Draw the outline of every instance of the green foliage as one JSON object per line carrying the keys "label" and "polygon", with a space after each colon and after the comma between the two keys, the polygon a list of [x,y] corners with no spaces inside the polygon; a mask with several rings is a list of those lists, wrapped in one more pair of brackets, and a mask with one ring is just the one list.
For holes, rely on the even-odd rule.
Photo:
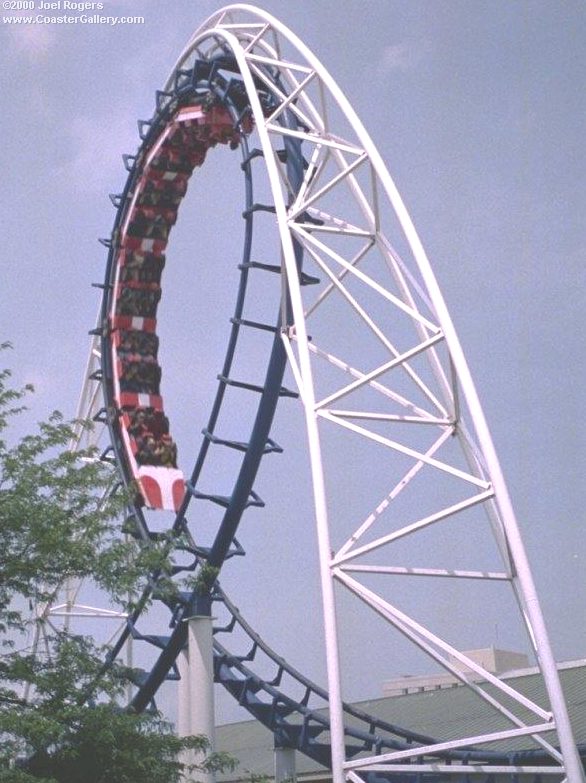
{"label": "green foliage", "polygon": [[113,524],[120,514],[121,500],[106,494],[112,479],[110,470],[89,451],[74,454],[66,448],[73,435],[72,425],[65,423],[57,412],[47,422],[40,424],[38,433],[25,436],[15,446],[9,446],[2,437],[11,417],[22,410],[22,405],[15,406],[26,395],[26,389],[17,391],[6,388],[9,372],[0,373],[0,610],[2,617],[1,632],[11,626],[22,627],[23,612],[7,611],[15,595],[29,602],[48,601],[64,579],[91,574],[96,583],[110,592],[118,600],[129,588],[127,570],[129,559],[128,546],[118,537]]}
{"label": "green foliage", "polygon": [[[87,639],[44,629],[44,656],[34,655],[29,641],[38,625],[32,609],[43,602],[51,602],[66,579],[83,577],[107,592],[113,604],[127,608],[129,592],[136,596],[152,568],[164,576],[171,571],[164,545],[139,548],[132,538],[122,536],[119,527],[125,503],[124,495],[111,496],[112,471],[90,451],[72,453],[68,448],[74,428],[55,412],[36,432],[8,445],[9,425],[24,408],[24,399],[32,388],[12,389],[9,370],[0,371],[0,783],[165,783],[178,783],[185,768],[179,753],[190,749],[203,753],[209,749],[205,737],[177,738],[160,715],[139,715],[121,711],[115,702],[133,673],[116,664],[103,676],[104,651]],[[222,769],[231,766],[229,757],[209,753],[201,768]],[[33,698],[23,700],[24,685]]]}
{"label": "green foliage", "polygon": [[[141,783],[166,783],[180,780],[184,766],[179,760],[180,754],[189,748],[203,754],[210,748],[203,737],[179,738],[173,734],[168,723],[150,715],[132,715],[113,709],[111,705],[99,705],[91,709],[71,706],[67,714],[67,726],[62,722],[58,728],[50,726],[50,718],[46,721],[49,732],[54,734],[58,749],[51,753],[41,750],[34,758],[27,771],[31,781],[46,778],[59,783]],[[206,769],[214,767],[218,762],[212,753],[199,768]]]}
{"label": "green foliage", "polygon": [[[71,706],[66,715],[68,724],[54,722],[47,715],[30,717],[28,724],[39,732],[32,739],[42,738],[44,743],[50,735],[59,743],[57,749],[50,753],[43,747],[32,759],[25,769],[14,767],[0,767],[0,783],[32,783],[40,780],[55,783],[138,783],[169,783],[179,781],[186,767],[178,758],[188,749],[204,755],[210,748],[204,737],[179,738],[173,734],[170,725],[159,718],[148,715],[135,716],[115,710],[109,705],[99,705],[91,709]],[[225,770],[235,765],[226,754],[208,754],[201,765],[188,765],[191,771]]]}
{"label": "green foliage", "polygon": [[203,596],[207,596],[210,592],[218,576],[220,569],[204,562],[200,568],[196,577],[188,582],[194,588],[198,595]]}

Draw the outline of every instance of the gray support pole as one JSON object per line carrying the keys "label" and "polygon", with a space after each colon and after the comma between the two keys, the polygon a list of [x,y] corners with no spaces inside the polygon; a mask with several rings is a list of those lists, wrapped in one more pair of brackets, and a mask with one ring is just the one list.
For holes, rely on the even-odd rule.
{"label": "gray support pole", "polygon": [[274,751],[274,767],[275,783],[296,783],[296,765],[295,750],[292,748],[275,746]]}
{"label": "gray support pole", "polygon": [[[177,731],[180,736],[204,735],[210,742],[210,751],[214,751],[215,741],[214,676],[213,667],[213,634],[212,619],[209,613],[188,617],[188,640],[187,649],[181,652],[178,661],[180,677],[178,699]],[[214,783],[214,774],[197,770],[185,776],[186,783],[194,781],[201,783]],[[207,754],[194,752],[188,752],[182,759],[183,763],[191,765],[202,764]]]}

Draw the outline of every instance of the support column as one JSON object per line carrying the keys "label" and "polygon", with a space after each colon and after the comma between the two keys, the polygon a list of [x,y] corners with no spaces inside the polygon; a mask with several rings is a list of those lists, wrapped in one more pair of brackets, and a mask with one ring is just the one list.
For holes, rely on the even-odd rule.
{"label": "support column", "polygon": [[296,767],[295,750],[292,748],[275,746],[274,751],[274,769],[275,783],[296,783]]}
{"label": "support column", "polygon": [[180,678],[178,685],[177,712],[176,721],[176,730],[179,737],[190,736],[190,705],[189,682],[189,664],[187,648],[183,649],[177,658],[177,665]]}
{"label": "support column", "polygon": [[[177,729],[179,736],[203,735],[209,740],[211,753],[214,749],[215,740],[214,674],[213,669],[213,633],[212,620],[209,610],[205,613],[207,607],[197,606],[195,611],[202,611],[183,621],[188,623],[187,649],[181,652],[178,659],[180,677],[178,699]],[[197,770],[185,776],[186,783],[193,781],[200,783],[214,783],[213,773],[205,773]],[[207,754],[191,751],[182,758],[184,764],[200,764]]]}

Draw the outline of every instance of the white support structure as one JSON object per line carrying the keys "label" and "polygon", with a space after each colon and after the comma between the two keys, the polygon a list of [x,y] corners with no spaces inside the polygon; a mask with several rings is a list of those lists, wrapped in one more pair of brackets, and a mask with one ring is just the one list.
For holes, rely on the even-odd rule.
{"label": "white support structure", "polygon": [[[208,615],[198,615],[185,620],[188,624],[188,638],[187,649],[181,652],[178,661],[180,678],[178,690],[177,729],[179,736],[205,736],[209,742],[211,753],[214,749],[215,742],[214,672],[213,667],[213,627],[212,618]],[[214,773],[194,769],[192,773],[185,777],[185,782],[214,783]],[[196,766],[200,765],[207,754],[194,752],[187,752],[182,760],[184,764]]]}
{"label": "white support structure", "polygon": [[[488,743],[512,741],[521,736],[548,755],[552,763],[539,771],[575,783],[584,781],[554,660],[521,537],[486,422],[457,335],[424,250],[395,185],[365,129],[336,83],[309,49],[276,18],[252,6],[239,4],[219,10],[196,31],[176,64],[166,89],[171,89],[176,68],[187,67],[194,57],[208,59],[221,52],[232,52],[247,90],[276,212],[284,275],[287,279],[293,324],[283,324],[282,339],[304,409],[313,487],[323,602],[330,710],[333,775],[335,783],[350,780],[360,783],[366,769],[392,773],[405,771],[395,760],[411,759],[410,771],[440,771],[439,753]],[[480,675],[495,691],[458,672],[458,676],[502,718],[502,728],[488,735],[449,740],[351,763],[345,755],[339,644],[345,638],[336,619],[335,592],[347,588],[369,610],[385,618],[390,626],[451,671],[450,656]],[[389,602],[384,586],[373,590],[372,577],[415,576],[449,582],[502,585],[512,592],[546,686],[550,704],[542,709],[467,658],[453,644]],[[330,521],[331,493],[340,478],[324,456],[323,440],[334,430],[373,447],[373,465],[385,460],[394,479],[385,497],[351,524]],[[393,546],[441,526],[447,538],[451,535],[450,524],[461,519],[486,527],[499,561],[495,565],[455,567],[449,562],[432,568],[392,561]],[[301,186],[293,188],[277,150],[298,142],[305,161]],[[303,248],[305,269],[322,277],[321,287],[301,289],[294,248]],[[370,466],[350,464],[343,481],[363,488]],[[480,765],[485,776],[531,771],[529,762],[525,767]],[[264,114],[257,93],[259,83],[273,99],[274,110]],[[388,512],[407,498],[413,498],[403,519]],[[328,315],[336,326],[323,326]],[[393,244],[405,248],[400,256]],[[331,382],[336,370],[340,383]]]}

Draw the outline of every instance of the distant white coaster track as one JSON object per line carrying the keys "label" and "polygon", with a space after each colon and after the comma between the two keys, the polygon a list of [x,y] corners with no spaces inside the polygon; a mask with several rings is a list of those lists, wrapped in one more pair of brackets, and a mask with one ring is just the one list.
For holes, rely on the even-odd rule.
{"label": "distant white coaster track", "polygon": [[[113,661],[130,638],[147,642],[158,652],[153,667],[137,678],[133,707],[145,709],[164,680],[179,675],[175,661],[186,642],[186,616],[222,606],[230,619],[215,629],[215,677],[286,746],[294,747],[333,769],[334,781],[422,780],[521,775],[580,783],[584,776],[528,561],[493,444],[463,352],[425,251],[385,164],[344,94],[312,52],[280,21],[253,6],[237,4],[218,11],[195,32],[158,96],[152,119],[140,124],[141,145],[136,155],[124,156],[129,174],[124,193],[112,198],[117,213],[111,238],[101,314],[95,333],[79,412],[107,425],[111,444],[102,456],[115,462],[122,481],[136,493],[124,529],[146,544],[162,535],[146,509],[173,509],[174,521],[164,535],[176,564],[172,579],[193,575],[198,588],[162,598],[171,611],[171,633],[158,636],[141,629],[141,611],[128,617],[109,658]],[[184,483],[161,396],[156,315],[167,240],[191,175],[217,143],[240,148],[245,185],[244,246],[230,340],[215,399],[191,476]],[[304,413],[313,490],[328,675],[328,689],[319,688],[275,654],[248,624],[214,581],[226,559],[244,553],[235,535],[246,508],[265,505],[253,488],[262,457],[282,450],[270,436],[276,405],[282,397],[298,397]],[[498,716],[498,728],[485,734],[433,739],[359,712],[343,703],[339,647],[346,635],[337,626],[335,591],[350,591],[363,612],[373,612],[474,692]],[[387,584],[397,578],[503,586],[511,595],[543,676],[549,704],[539,705],[481,666],[429,627],[392,603]],[[498,566],[456,566],[450,561],[423,566],[395,560],[395,544],[413,539],[415,556],[427,555],[423,533],[440,528],[448,542],[459,519],[483,530],[493,543]],[[254,382],[234,375],[234,359],[242,332],[249,330],[268,336],[270,343],[265,378]],[[219,431],[218,421],[229,390],[258,398],[248,441],[235,440]],[[252,276],[280,275],[276,323],[248,317],[244,300]],[[342,514],[335,494],[342,485],[360,499],[375,464],[386,463],[392,480],[383,497],[354,519],[353,503]],[[201,486],[211,452],[227,448],[243,456],[231,493],[224,495]],[[210,545],[204,545],[186,515],[194,500],[219,508],[219,520]],[[275,232],[274,260],[256,261],[252,254],[255,223]],[[339,448],[334,460],[328,442],[360,444],[374,455],[362,463],[349,458],[341,478]],[[237,655],[221,643],[238,627],[251,646]],[[276,667],[271,681],[254,672],[260,658]],[[254,201],[253,172],[264,177],[263,202]],[[303,698],[286,695],[284,678],[302,686]],[[153,574],[147,593],[157,596],[159,574]],[[294,379],[296,390],[283,387],[285,373]]]}

